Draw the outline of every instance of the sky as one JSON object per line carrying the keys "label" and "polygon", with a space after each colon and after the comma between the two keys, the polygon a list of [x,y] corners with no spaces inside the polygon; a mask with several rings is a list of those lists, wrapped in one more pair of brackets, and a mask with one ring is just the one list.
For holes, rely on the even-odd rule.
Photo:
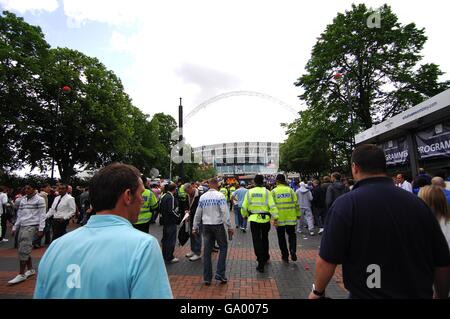
{"label": "sky", "polygon": [[[302,93],[293,83],[301,76],[317,39],[337,14],[351,9],[351,4],[362,2],[342,0],[288,1],[240,0],[208,1],[78,0],[0,0],[0,9],[9,10],[23,17],[29,23],[41,27],[49,44],[53,47],[67,47],[97,58],[120,77],[134,104],[150,116],[158,112],[170,114],[177,119],[179,98],[183,98],[185,116],[199,105],[221,94],[229,96],[209,104],[185,122],[184,135],[188,143],[195,147],[208,144],[249,141],[283,142],[287,136],[280,124],[292,122],[296,117],[296,112],[307,108],[297,97]],[[428,39],[422,52],[424,58],[422,63],[437,63],[446,74],[441,80],[450,79],[450,67],[447,17],[450,7],[450,1],[429,1],[405,0],[385,1],[370,0],[362,1],[374,9],[388,2],[403,25],[414,21],[419,28],[424,28]],[[236,91],[259,92],[250,96],[227,94]]]}

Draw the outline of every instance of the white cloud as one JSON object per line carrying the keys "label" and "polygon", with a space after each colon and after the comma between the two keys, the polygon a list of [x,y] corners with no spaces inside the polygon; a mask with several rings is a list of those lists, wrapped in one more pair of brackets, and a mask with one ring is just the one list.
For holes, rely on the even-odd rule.
{"label": "white cloud", "polygon": [[16,11],[22,14],[29,11],[33,12],[40,11],[45,11],[52,12],[57,9],[59,5],[57,0],[38,0],[40,1],[32,0],[0,0],[0,4],[7,10]]}
{"label": "white cloud", "polygon": [[[351,9],[352,1],[317,0],[308,2],[295,0],[277,1],[235,0],[223,1],[201,0],[184,1],[102,0],[63,0],[65,14],[71,27],[89,27],[89,22],[97,22],[109,25],[111,29],[110,50],[105,54],[115,54],[121,61],[120,71],[116,70],[134,103],[146,113],[165,112],[177,117],[178,98],[182,96],[186,114],[202,102],[218,94],[239,90],[260,92],[276,97],[298,110],[305,108],[297,97],[301,92],[293,84],[302,73],[317,39],[338,13]],[[231,141],[239,136],[241,140],[265,139],[277,142],[282,141],[284,134],[278,123],[293,121],[292,114],[282,109],[276,104],[256,98],[234,97],[213,104],[190,120],[184,134],[193,145],[199,145],[207,140],[218,140]],[[424,51],[425,61],[438,63],[444,71],[450,72],[450,63],[447,58],[448,48],[446,41],[446,17],[449,7],[448,1],[439,2],[439,6],[424,5],[421,0],[409,1],[394,0],[389,3],[403,24],[415,21],[418,27],[426,27],[426,34],[429,38]],[[206,128],[202,124],[215,122],[224,124],[204,137]],[[384,5],[385,0],[360,1],[374,8]],[[41,5],[45,1],[35,1]],[[226,128],[227,134],[221,133]],[[262,125],[264,132],[260,131]]]}
{"label": "white cloud", "polygon": [[98,1],[88,0],[63,0],[65,13],[69,19],[69,26],[80,26],[88,21],[106,23],[112,25],[122,25],[134,22],[141,14],[141,7],[146,5],[146,1],[139,1],[107,0],[109,1],[102,0]]}

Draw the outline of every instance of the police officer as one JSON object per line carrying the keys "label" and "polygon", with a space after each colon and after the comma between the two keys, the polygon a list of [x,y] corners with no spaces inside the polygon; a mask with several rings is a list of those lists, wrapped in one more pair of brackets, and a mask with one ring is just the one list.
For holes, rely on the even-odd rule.
{"label": "police officer", "polygon": [[[278,211],[278,219],[274,220],[274,224],[276,227],[279,245],[283,261],[289,262],[289,252],[292,260],[297,261],[296,250],[296,236],[295,229],[298,218],[300,220],[301,213],[296,194],[287,184],[284,174],[278,174],[276,178],[276,186],[272,191],[272,196]],[[287,247],[285,234],[288,234],[289,247],[289,251]]]}
{"label": "police officer", "polygon": [[142,231],[146,233],[150,233],[149,232],[150,221],[152,217],[152,212],[156,209],[158,205],[156,197],[153,193],[149,188],[147,184],[147,178],[143,175],[140,176],[145,187],[145,191],[142,194],[144,201],[139,214],[137,222],[133,226],[137,229]]}
{"label": "police officer", "polygon": [[258,265],[256,269],[260,272],[264,272],[264,266],[270,258],[269,251],[269,245],[268,234],[270,230],[271,215],[276,220],[278,217],[278,212],[270,193],[264,186],[264,177],[261,175],[256,175],[254,181],[256,186],[247,192],[241,209],[241,213],[244,218],[248,218],[250,225],[255,254],[257,258]]}
{"label": "police officer", "polygon": [[187,206],[188,206],[187,199],[187,194],[185,190],[184,183],[180,180],[178,183],[177,196],[179,208],[181,212],[183,212],[185,211]]}
{"label": "police officer", "polygon": [[226,189],[226,185],[224,182],[221,186],[220,190],[218,191],[221,192],[225,197],[228,204],[229,202],[229,192],[227,188]]}

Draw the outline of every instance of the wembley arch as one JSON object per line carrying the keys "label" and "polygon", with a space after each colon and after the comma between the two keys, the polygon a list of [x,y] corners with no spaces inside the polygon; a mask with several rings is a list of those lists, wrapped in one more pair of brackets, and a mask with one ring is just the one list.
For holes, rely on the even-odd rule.
{"label": "wembley arch", "polygon": [[279,105],[290,112],[297,117],[298,111],[294,108],[286,103],[274,97],[267,94],[262,93],[253,91],[233,91],[218,95],[205,101],[196,107],[183,118],[183,122],[186,123],[191,118],[196,115],[199,111],[220,100],[238,96],[245,96],[256,97],[268,100],[274,103]]}

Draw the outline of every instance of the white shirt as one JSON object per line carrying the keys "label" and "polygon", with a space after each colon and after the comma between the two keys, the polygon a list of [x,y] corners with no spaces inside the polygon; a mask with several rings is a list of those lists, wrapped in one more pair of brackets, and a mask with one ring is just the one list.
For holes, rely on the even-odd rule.
{"label": "white shirt", "polygon": [[26,196],[22,197],[18,203],[19,206],[17,214],[17,219],[13,227],[13,231],[14,230],[21,226],[30,226],[39,225],[39,231],[43,230],[45,226],[45,200],[36,193],[30,199]]}
{"label": "white shirt", "polygon": [[225,196],[220,192],[214,189],[211,189],[201,196],[200,197],[198,206],[195,214],[193,226],[194,229],[199,229],[200,222],[204,225],[218,225],[223,224],[229,229],[231,228],[230,215],[228,207]]}
{"label": "white shirt", "polygon": [[412,186],[409,182],[405,180],[402,184],[398,184],[398,186],[407,191],[412,192],[410,193],[414,192],[412,190]]}
{"label": "white shirt", "polygon": [[3,205],[7,204],[8,200],[7,194],[2,192],[0,192],[0,215],[4,214],[3,213]]}
{"label": "white shirt", "polygon": [[[69,220],[76,212],[76,208],[75,199],[70,195],[66,193],[64,196],[57,196],[54,200],[52,206],[46,215],[46,219],[52,216],[57,219],[62,219]],[[59,201],[59,206],[58,204]]]}
{"label": "white shirt", "polygon": [[441,227],[443,233],[447,241],[450,250],[450,221],[448,221],[446,222],[444,218],[441,218],[439,221],[439,223]]}

